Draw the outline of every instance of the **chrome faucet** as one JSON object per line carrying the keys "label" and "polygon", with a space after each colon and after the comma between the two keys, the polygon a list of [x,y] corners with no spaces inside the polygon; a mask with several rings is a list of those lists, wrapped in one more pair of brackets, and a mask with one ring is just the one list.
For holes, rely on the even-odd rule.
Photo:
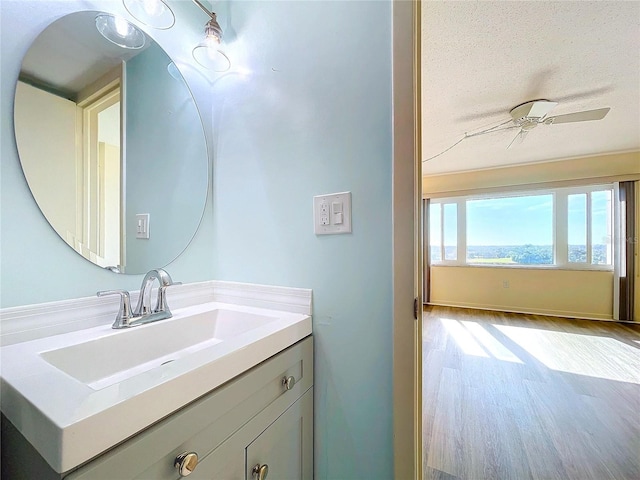
{"label": "chrome faucet", "polygon": [[[115,329],[126,328],[153,322],[164,319],[172,318],[172,314],[167,303],[166,290],[169,286],[182,284],[179,282],[173,282],[170,276],[165,270],[158,268],[148,272],[143,279],[136,308],[131,312],[130,296],[128,291],[122,290],[117,290],[101,291],[97,292],[98,296],[117,294],[121,296],[121,304],[115,321],[111,327]],[[157,278],[159,284],[156,303],[154,308],[151,307],[151,294],[152,286]]]}

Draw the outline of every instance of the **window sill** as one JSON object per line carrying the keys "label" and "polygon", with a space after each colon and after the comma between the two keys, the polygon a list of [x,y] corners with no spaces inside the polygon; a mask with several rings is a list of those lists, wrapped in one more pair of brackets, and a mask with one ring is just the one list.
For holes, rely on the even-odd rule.
{"label": "window sill", "polygon": [[434,267],[456,267],[479,268],[513,269],[536,270],[552,270],[575,271],[604,271],[613,272],[613,266],[583,265],[515,265],[507,264],[503,265],[495,264],[477,264],[451,263],[446,263],[433,263],[428,266]]}

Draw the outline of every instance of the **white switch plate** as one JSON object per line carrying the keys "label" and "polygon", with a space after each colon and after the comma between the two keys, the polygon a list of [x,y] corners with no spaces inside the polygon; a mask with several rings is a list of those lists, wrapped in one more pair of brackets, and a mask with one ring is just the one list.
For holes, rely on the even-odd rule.
{"label": "white switch plate", "polygon": [[136,239],[149,239],[149,228],[150,214],[146,213],[147,214],[136,214]]}
{"label": "white switch plate", "polygon": [[[321,195],[313,197],[314,205],[314,233],[318,235],[352,233],[351,220],[351,192],[342,192],[338,193]],[[339,204],[342,207],[337,209],[335,204]]]}

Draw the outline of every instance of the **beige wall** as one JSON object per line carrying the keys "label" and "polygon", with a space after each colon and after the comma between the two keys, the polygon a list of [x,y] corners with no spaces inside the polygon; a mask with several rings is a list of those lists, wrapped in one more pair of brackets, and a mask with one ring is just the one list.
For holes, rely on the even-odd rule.
{"label": "beige wall", "polygon": [[[611,319],[613,311],[613,272],[485,267],[455,267],[433,266],[431,270],[431,303],[448,305],[585,318]],[[435,198],[483,192],[515,190],[522,190],[544,186],[549,188],[572,185],[640,179],[640,152],[621,153],[542,163],[423,177],[423,196]],[[640,263],[636,259],[638,268],[636,272],[635,319],[640,321]],[[636,210],[640,226],[640,197],[639,193]],[[503,286],[505,281],[509,281],[509,289]]]}
{"label": "beige wall", "polygon": [[59,234],[67,241],[77,234],[76,162],[77,154],[76,133],[78,129],[77,121],[77,107],[74,103],[19,81],[16,88],[15,128],[21,163],[33,195],[43,213]]}
{"label": "beige wall", "polygon": [[432,266],[431,271],[431,297],[430,302],[434,304],[517,312],[546,314],[580,318],[612,319],[613,285],[613,271],[588,271],[486,267],[468,267]]}
{"label": "beige wall", "polygon": [[474,191],[486,191],[512,189],[522,190],[529,187],[544,186],[550,187],[568,185],[576,183],[581,184],[627,180],[640,180],[640,152],[621,153],[525,165],[423,177],[423,197],[439,197],[464,194]]}

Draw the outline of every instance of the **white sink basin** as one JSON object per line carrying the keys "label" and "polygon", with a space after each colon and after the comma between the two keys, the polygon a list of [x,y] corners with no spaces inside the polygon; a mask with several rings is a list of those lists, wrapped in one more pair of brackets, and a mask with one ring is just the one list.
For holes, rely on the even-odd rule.
{"label": "white sink basin", "polygon": [[173,318],[126,329],[115,330],[107,325],[2,347],[2,411],[57,473],[64,473],[94,457],[284,349],[311,334],[311,319],[308,315],[212,302],[173,311]]}
{"label": "white sink basin", "polygon": [[189,316],[178,321],[160,321],[127,329],[126,335],[111,335],[40,353],[45,361],[92,388],[98,390],[149,370],[157,368],[190,354],[217,344],[276,321],[278,317],[218,308]]}

